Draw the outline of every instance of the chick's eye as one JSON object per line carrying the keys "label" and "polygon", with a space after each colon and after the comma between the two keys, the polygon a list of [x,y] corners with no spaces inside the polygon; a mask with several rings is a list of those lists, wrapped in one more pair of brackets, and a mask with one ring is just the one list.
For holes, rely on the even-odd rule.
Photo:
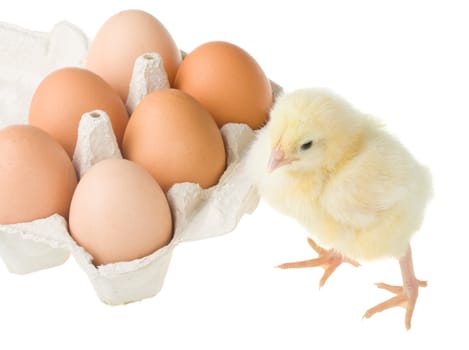
{"label": "chick's eye", "polygon": [[313,144],[313,141],[309,141],[304,143],[300,146],[300,149],[304,151],[305,150],[307,150],[311,148]]}

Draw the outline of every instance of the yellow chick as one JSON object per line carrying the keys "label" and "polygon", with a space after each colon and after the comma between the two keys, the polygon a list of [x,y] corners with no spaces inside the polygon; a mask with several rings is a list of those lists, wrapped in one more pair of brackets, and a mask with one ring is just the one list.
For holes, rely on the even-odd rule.
{"label": "yellow chick", "polygon": [[321,287],[341,263],[347,262],[357,266],[359,261],[391,257],[399,260],[403,282],[402,288],[378,282],[377,287],[396,293],[394,297],[368,310],[363,317],[368,318],[378,312],[397,306],[406,307],[405,325],[408,330],[411,326],[411,319],[420,287],[426,286],[426,282],[418,280],[414,274],[410,244],[411,237],[421,226],[426,205],[432,194],[431,176],[426,168],[419,164],[397,139],[387,133],[379,122],[355,109],[343,99],[329,91],[321,89],[301,89],[279,97],[272,109],[269,123],[259,131],[249,155],[250,167],[258,181],[257,186],[262,198],[275,209],[295,219],[302,224],[315,240],[309,237],[308,242],[320,256],[311,260],[282,264],[280,268],[291,268],[320,266],[326,269],[320,283]]}

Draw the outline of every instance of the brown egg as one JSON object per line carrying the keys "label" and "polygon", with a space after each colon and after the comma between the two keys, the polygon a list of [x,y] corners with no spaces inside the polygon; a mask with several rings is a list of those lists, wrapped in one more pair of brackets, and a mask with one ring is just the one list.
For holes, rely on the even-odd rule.
{"label": "brown egg", "polygon": [[76,174],[72,164],[63,147],[46,133],[38,128],[26,125],[16,125],[3,128],[0,133],[0,224],[10,224],[30,221],[46,217],[57,213],[67,218],[72,195],[77,183]]}
{"label": "brown egg", "polygon": [[29,112],[29,123],[46,131],[58,141],[65,149],[71,158],[76,146],[78,125],[83,114],[98,109],[103,110],[109,115],[118,144],[121,145],[123,135],[128,119],[128,114],[123,103],[115,91],[101,78],[90,71],[80,68],[66,67],[49,74],[40,84],[33,95]]}
{"label": "brown egg", "polygon": [[117,262],[129,261],[146,256],[166,245],[170,242],[172,235],[172,221],[169,206],[165,195],[158,184],[147,172],[137,165],[125,159],[108,159],[97,163],[88,170],[78,184],[71,203],[69,221],[70,233],[77,243],[92,255],[95,266]]}
{"label": "brown egg", "polygon": [[253,130],[263,126],[267,120],[269,111],[272,105],[272,91],[270,83],[260,66],[247,52],[235,45],[225,42],[210,42],[200,46],[187,55],[178,70],[175,80],[174,86],[196,98],[213,116],[219,127],[230,122],[248,124]]}
{"label": "brown egg", "polygon": [[225,167],[225,151],[222,136],[212,117],[195,99],[181,91],[174,89],[160,89],[146,96],[131,116],[123,141],[123,149],[124,157],[133,161],[145,168],[157,181],[166,192],[174,183],[187,182],[197,183],[205,189],[217,183]]}
{"label": "brown egg", "polygon": [[90,47],[86,63],[86,67],[104,78],[118,93],[123,101],[127,100],[129,86],[135,61],[140,55],[151,52],[157,53],[162,57],[164,66],[168,76],[168,81],[172,84],[178,67],[181,61],[181,54],[172,37],[163,24],[150,14],[139,10],[127,10],[118,13],[106,21],[96,35]]}

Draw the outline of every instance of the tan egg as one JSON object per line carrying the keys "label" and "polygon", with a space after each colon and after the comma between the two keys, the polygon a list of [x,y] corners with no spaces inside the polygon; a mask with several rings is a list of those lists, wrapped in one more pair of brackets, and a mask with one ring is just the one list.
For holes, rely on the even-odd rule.
{"label": "tan egg", "polygon": [[259,128],[266,123],[269,111],[272,105],[272,90],[269,80],[259,65],[246,51],[235,45],[225,42],[209,42],[198,47],[187,55],[178,70],[175,80],[174,86],[192,96],[202,104],[213,116],[219,127],[227,123],[245,123],[253,129]]}
{"label": "tan egg", "polygon": [[122,100],[126,103],[133,68],[135,61],[140,55],[152,52],[157,53],[162,57],[164,66],[168,76],[169,83],[172,84],[178,67],[181,61],[181,54],[169,32],[160,21],[150,14],[139,10],[127,10],[118,13],[105,22],[96,35],[90,47],[86,63],[86,67],[104,78],[118,93]]}
{"label": "tan egg", "polygon": [[87,171],[78,184],[71,203],[69,221],[70,233],[77,243],[90,253],[96,266],[106,264],[137,259],[148,255],[169,243],[172,237],[172,220],[168,202],[165,195],[158,184],[147,172],[137,165],[125,159],[109,159],[97,163]]}
{"label": "tan egg", "polygon": [[77,177],[71,161],[63,147],[46,133],[38,128],[26,125],[16,125],[3,128],[0,133],[0,224],[10,224],[30,221],[46,217],[57,213],[67,218],[72,195],[77,183]]}
{"label": "tan egg", "polygon": [[166,192],[174,183],[189,182],[198,183],[202,188],[207,188],[217,183],[225,168],[225,151],[222,136],[212,117],[195,99],[183,92],[175,89],[160,89],[146,96],[136,109],[132,115],[125,133],[123,143],[123,151],[124,157],[133,161],[145,168],[157,181]]}
{"label": "tan egg", "polygon": [[40,83],[35,92],[32,99],[29,112],[29,123],[44,130],[57,140],[65,149],[71,158],[76,145],[78,127],[81,117],[85,113],[98,109],[103,110],[109,115],[118,144],[121,145],[122,138],[128,121],[128,113],[123,103],[115,91],[101,78],[92,72],[81,68],[66,67],[58,70],[50,74]]}

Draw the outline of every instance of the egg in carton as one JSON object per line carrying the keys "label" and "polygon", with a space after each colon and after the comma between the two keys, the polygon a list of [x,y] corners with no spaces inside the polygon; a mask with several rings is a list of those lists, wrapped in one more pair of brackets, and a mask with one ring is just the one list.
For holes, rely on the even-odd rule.
{"label": "egg in carton", "polygon": [[[31,222],[8,225],[0,225],[0,253],[9,271],[23,274],[59,265],[66,261],[70,252],[88,277],[98,296],[105,303],[115,305],[137,301],[154,296],[161,290],[170,262],[173,250],[179,243],[219,236],[233,231],[244,213],[252,213],[257,206],[259,198],[253,187],[253,182],[245,170],[246,162],[245,154],[256,133],[245,124],[227,124],[221,128],[227,157],[226,169],[216,185],[204,190],[195,183],[180,183],[172,186],[167,195],[173,218],[173,237],[169,244],[142,258],[98,266],[93,265],[93,258],[86,250],[78,245],[69,234],[66,220],[58,214]],[[78,139],[73,159],[73,163],[80,178],[92,165],[107,158],[122,158],[107,114],[103,111],[95,110],[84,114],[80,122],[78,133]],[[170,87],[159,55],[155,53],[147,53],[136,59],[126,106],[130,114],[145,95],[157,89]],[[279,86],[272,83],[274,97],[282,90]],[[69,26],[66,30],[75,29],[79,38],[81,32],[75,26]],[[26,30],[22,34],[31,35]]]}

